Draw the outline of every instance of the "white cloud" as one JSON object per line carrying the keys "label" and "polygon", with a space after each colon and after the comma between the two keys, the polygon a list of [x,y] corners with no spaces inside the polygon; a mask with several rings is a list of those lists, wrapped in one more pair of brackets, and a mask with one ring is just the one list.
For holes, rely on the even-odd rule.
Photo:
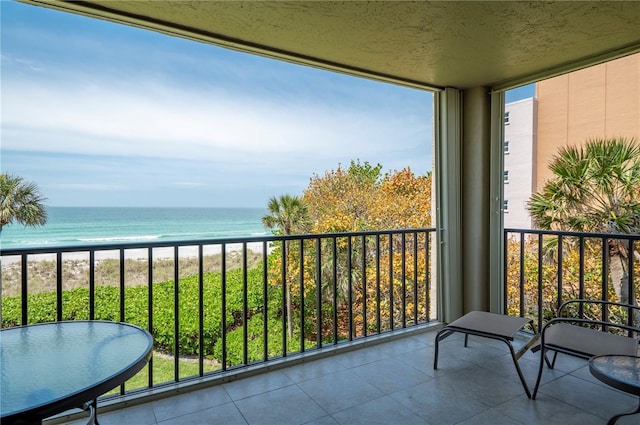
{"label": "white cloud", "polygon": [[[3,149],[110,155],[145,156],[172,158],[229,160],[237,157],[264,161],[266,156],[296,155],[310,153],[316,158],[333,155],[338,151],[347,157],[407,148],[416,140],[404,131],[415,132],[416,126],[411,117],[386,116],[385,111],[348,109],[335,105],[312,104],[307,100],[285,103],[248,97],[232,96],[212,89],[198,91],[198,87],[185,90],[155,83],[130,81],[126,83],[94,80],[90,77],[69,76],[70,83],[53,83],[49,81],[11,81],[3,86]],[[420,126],[427,128],[429,123]]]}
{"label": "white cloud", "polygon": [[417,96],[415,91],[278,62],[100,21],[92,21],[9,2],[15,17],[2,26],[2,166],[41,183],[54,205],[261,205],[273,194],[302,191],[310,177],[357,159],[385,165],[385,169],[399,169],[409,165],[420,174],[431,168],[431,111],[430,96]]}

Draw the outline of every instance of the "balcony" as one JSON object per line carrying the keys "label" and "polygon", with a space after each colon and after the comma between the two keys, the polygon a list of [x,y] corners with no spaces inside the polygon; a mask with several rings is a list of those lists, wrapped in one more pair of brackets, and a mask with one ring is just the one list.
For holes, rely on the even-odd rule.
{"label": "balcony", "polygon": [[[345,316],[336,316],[335,301],[327,299],[333,329],[317,325],[315,347],[294,349],[284,337],[279,356],[266,353],[258,364],[245,358],[206,372],[200,356],[197,377],[175,376],[174,382],[156,386],[151,375],[149,388],[102,400],[101,423],[197,423],[217,421],[227,423],[325,423],[379,422],[388,423],[601,423],[612,414],[633,407],[636,402],[592,380],[582,365],[563,357],[555,373],[546,375],[538,401],[527,401],[502,350],[488,342],[475,340],[465,351],[453,337],[444,342],[441,369],[435,374],[431,367],[433,334],[438,319],[452,320],[468,306],[532,317],[540,324],[560,301],[571,295],[609,298],[606,249],[609,236],[570,236],[589,251],[600,245],[601,261],[588,271],[582,247],[577,251],[579,268],[565,271],[543,257],[543,234],[532,232],[521,233],[518,251],[512,251],[506,233],[502,258],[498,255],[501,235],[500,210],[502,203],[498,183],[502,181],[502,148],[503,90],[639,51],[638,26],[640,9],[631,1],[612,9],[609,5],[551,3],[537,8],[526,2],[470,4],[453,2],[433,6],[429,2],[397,4],[347,2],[339,8],[324,2],[270,3],[249,7],[243,3],[197,2],[197,7],[175,3],[134,2],[23,0],[30,3],[106,19],[295,62],[436,91],[434,139],[438,188],[435,192],[439,229],[440,266],[437,277],[445,284],[420,292],[424,313],[404,303],[417,295],[406,291],[412,274],[406,271],[406,255],[399,259],[405,271],[397,276],[403,289],[391,305],[389,323],[348,308]],[[23,272],[19,323],[29,323],[27,258],[37,252],[0,252],[0,256],[19,255]],[[56,251],[56,298],[52,303],[52,321],[64,316],[62,265],[67,251]],[[89,319],[95,317],[95,279],[90,271],[87,302]],[[154,247],[146,245],[115,249],[123,264],[127,248],[148,250],[150,265]],[[530,383],[535,357],[529,354],[521,360]],[[561,240],[554,255],[558,264],[564,264],[563,235],[549,234]],[[126,320],[126,299],[122,295],[115,319]],[[630,256],[629,293],[634,296],[634,259]],[[231,318],[246,320],[247,300],[241,300],[240,316]],[[118,288],[124,288],[125,272],[121,267]],[[585,28],[598,28],[597,41]],[[148,403],[126,408],[143,400],[139,395],[148,396]],[[94,264],[96,251],[88,251],[89,261]],[[202,347],[202,318],[197,338]],[[447,310],[431,308],[438,300]],[[175,274],[177,282],[181,268],[176,260]],[[289,266],[285,260],[281,267],[284,276]],[[338,329],[338,319],[350,318]],[[316,264],[330,264],[324,256]],[[289,416],[268,417],[282,411]],[[178,254],[180,246],[167,246]],[[600,278],[600,290],[592,285]],[[174,341],[180,331],[177,320]],[[384,276],[374,276],[374,285]],[[244,337],[243,352],[249,344]]]}
{"label": "balcony", "polygon": [[[329,353],[324,357],[193,391],[175,392],[173,396],[101,414],[98,418],[103,425],[128,423],[151,424],[327,424],[379,423],[384,424],[581,424],[603,424],[610,416],[637,407],[637,398],[612,389],[591,376],[584,361],[565,356],[560,356],[555,372],[546,370],[537,400],[533,401],[526,397],[504,344],[471,337],[469,347],[464,350],[462,337],[451,336],[442,343],[440,364],[437,371],[433,370],[433,347],[435,331],[432,326],[412,332],[404,332],[390,340],[381,340],[355,349]],[[529,353],[519,361],[529,384],[534,382],[538,363],[536,355]],[[638,416],[622,417],[618,425],[635,424]],[[69,422],[63,418],[49,423],[85,424],[84,418]]]}
{"label": "balcony", "polygon": [[[68,320],[67,300],[62,295],[67,255],[83,253],[91,260],[87,299],[89,318],[96,318],[96,259],[107,253],[119,259],[118,308],[113,320],[127,320],[129,302],[125,290],[129,252],[146,253],[149,267],[147,290],[153,293],[153,264],[157,250],[167,249],[177,256],[186,248],[196,248],[202,266],[205,247],[215,246],[227,256],[246,258],[249,247],[261,244],[264,249],[260,275],[270,285],[285,281],[300,288],[299,294],[320,294],[318,303],[291,315],[311,322],[313,326],[298,326],[293,338],[287,336],[286,296],[281,292],[275,298],[281,309],[279,352],[274,354],[264,334],[255,338],[244,332],[240,360],[226,349],[215,367],[200,349],[195,374],[185,374],[179,353],[183,318],[178,305],[179,291],[172,292],[173,344],[169,359],[175,365],[173,381],[162,383],[149,366],[147,387],[133,389],[129,383],[99,400],[101,423],[250,423],[524,423],[602,423],[606,418],[635,407],[638,399],[609,388],[591,376],[584,361],[561,355],[554,371],[545,370],[538,400],[532,402],[525,395],[504,344],[473,337],[466,350],[459,335],[442,341],[439,370],[433,371],[434,337],[439,327],[432,257],[433,228],[413,230],[144,244],[1,251],[0,256],[20,262],[21,278],[21,324],[35,321],[30,310],[28,261],[43,254],[55,257],[56,299],[50,320]],[[613,235],[505,229],[505,259],[504,310],[510,314],[534,318],[539,328],[562,300],[578,297],[606,300],[613,295],[608,283],[607,254],[610,239],[624,239],[632,250],[640,235]],[[243,299],[239,310],[231,312],[232,305],[220,306],[224,322],[245,323],[253,309],[247,295],[249,282],[246,261],[242,261]],[[538,367],[538,354],[528,353],[519,361],[528,382],[532,387]],[[47,423],[83,423],[85,413],[72,411],[51,419]],[[267,253],[275,249],[289,252],[285,259],[280,255],[275,275],[269,273]],[[196,343],[206,345],[203,314],[210,314],[200,305]],[[634,296],[638,293],[634,270],[638,261],[630,259],[629,293]],[[147,327],[152,330],[159,319],[154,319],[153,296],[149,295]],[[347,296],[339,302],[337,281],[346,276]],[[181,261],[173,261],[173,277],[179,282],[183,276]],[[544,246],[549,239],[558,241],[551,257]],[[315,278],[305,279],[292,264],[299,264]],[[252,358],[247,354],[257,346],[261,358]],[[621,419],[619,424],[636,423],[634,416]],[[325,279],[327,293],[313,282]],[[220,339],[225,347],[229,332],[223,332]],[[7,303],[3,303],[3,321],[7,321]],[[199,282],[203,282],[203,266],[198,269]],[[388,282],[393,280],[395,291],[388,291]],[[226,270],[223,258],[220,271]]]}

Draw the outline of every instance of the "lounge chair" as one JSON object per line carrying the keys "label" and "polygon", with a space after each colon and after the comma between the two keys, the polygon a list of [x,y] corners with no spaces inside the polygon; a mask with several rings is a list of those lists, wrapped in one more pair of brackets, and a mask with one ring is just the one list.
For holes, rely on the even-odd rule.
{"label": "lounge chair", "polygon": [[[540,383],[545,362],[550,369],[554,368],[558,352],[586,359],[599,355],[621,355],[638,356],[640,329],[638,324],[633,325],[634,311],[640,311],[638,306],[607,301],[575,299],[564,303],[559,307],[557,316],[544,325],[539,342],[531,348],[533,352],[541,351],[540,364],[536,382],[531,399],[535,399]],[[600,320],[588,319],[584,318],[585,307],[589,306],[598,306]],[[617,323],[610,320],[610,311],[615,308],[623,312],[627,323]],[[550,362],[547,356],[547,351],[554,351],[553,358]]]}
{"label": "lounge chair", "polygon": [[[456,332],[465,333],[464,346],[467,347],[468,339],[468,335],[473,335],[497,340],[505,342],[508,347],[516,369],[526,394],[531,399],[531,394],[518,363],[518,359],[537,341],[537,334],[531,319],[504,315],[480,311],[473,311],[468,313],[446,326],[437,333],[435,340],[435,346],[434,369],[437,369],[438,363],[439,342]],[[515,335],[526,326],[530,326],[533,332],[532,336],[527,343],[516,352],[512,344]]]}

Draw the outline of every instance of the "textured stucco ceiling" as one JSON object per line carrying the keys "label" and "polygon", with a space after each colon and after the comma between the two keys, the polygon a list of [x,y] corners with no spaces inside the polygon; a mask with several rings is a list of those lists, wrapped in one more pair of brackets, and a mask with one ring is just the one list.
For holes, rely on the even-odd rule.
{"label": "textured stucco ceiling", "polygon": [[415,2],[381,1],[377,2],[281,1],[164,1],[150,0],[120,1],[106,0],[75,2],[52,0],[24,0],[29,3],[46,5],[229,47],[316,66],[424,86],[468,88],[481,86],[494,87],[555,74],[640,50],[640,2]]}

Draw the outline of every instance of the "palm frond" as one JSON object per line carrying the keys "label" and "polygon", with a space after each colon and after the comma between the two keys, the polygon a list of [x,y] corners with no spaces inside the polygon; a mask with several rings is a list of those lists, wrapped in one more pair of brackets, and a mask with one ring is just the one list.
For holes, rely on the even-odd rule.
{"label": "palm frond", "polygon": [[38,187],[35,183],[25,182],[21,177],[5,173],[0,173],[0,232],[2,227],[15,221],[26,226],[33,227],[45,224],[47,219],[47,213],[44,204],[46,200],[40,193]]}
{"label": "palm frond", "polygon": [[544,229],[583,231],[607,231],[611,229],[623,233],[636,232],[640,226],[640,146],[635,139],[614,138],[588,140],[584,147],[569,146],[561,148],[553,159],[549,167],[554,176],[541,189],[530,197],[527,207],[537,227]]}

